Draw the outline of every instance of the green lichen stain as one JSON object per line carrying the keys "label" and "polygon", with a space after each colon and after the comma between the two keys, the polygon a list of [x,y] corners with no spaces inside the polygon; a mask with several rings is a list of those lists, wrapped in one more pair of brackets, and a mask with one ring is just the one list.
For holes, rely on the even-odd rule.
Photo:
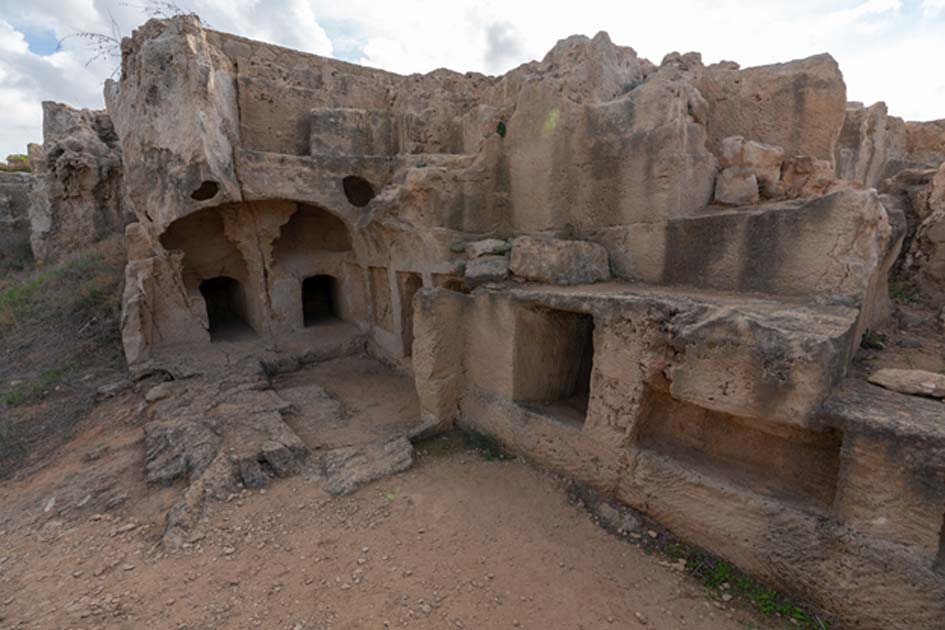
{"label": "green lichen stain", "polygon": [[543,135],[549,135],[555,131],[559,123],[560,114],[560,110],[557,106],[550,110],[546,116],[543,127]]}

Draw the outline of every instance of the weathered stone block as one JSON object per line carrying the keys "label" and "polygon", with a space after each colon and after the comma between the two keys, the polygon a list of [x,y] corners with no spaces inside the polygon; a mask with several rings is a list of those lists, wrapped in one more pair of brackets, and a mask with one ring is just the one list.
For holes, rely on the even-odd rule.
{"label": "weathered stone block", "polygon": [[504,280],[508,277],[509,269],[509,260],[507,256],[488,255],[470,260],[466,263],[465,270],[465,279],[466,285],[470,288],[474,288],[481,285],[493,282],[500,282]]}
{"label": "weathered stone block", "polygon": [[414,329],[412,359],[414,374],[424,425],[440,430],[451,427],[458,413],[458,404],[464,376],[465,324],[464,316],[465,304],[470,299],[461,294],[443,289],[421,289],[414,297],[414,310],[413,323]]}
{"label": "weathered stone block", "polygon": [[609,257],[606,249],[600,245],[593,242],[530,237],[520,237],[514,240],[511,253],[510,268],[511,272],[520,277],[530,281],[562,285],[587,284],[605,280],[610,277]]}
{"label": "weathered stone block", "polygon": [[715,201],[722,204],[738,206],[751,205],[758,203],[760,199],[758,179],[752,169],[741,167],[729,167],[722,170],[716,179],[715,192]]}

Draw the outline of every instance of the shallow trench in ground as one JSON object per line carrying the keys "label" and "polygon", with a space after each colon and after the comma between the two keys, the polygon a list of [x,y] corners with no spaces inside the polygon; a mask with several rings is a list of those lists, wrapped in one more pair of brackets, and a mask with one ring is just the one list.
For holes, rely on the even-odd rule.
{"label": "shallow trench in ground", "polygon": [[294,405],[292,410],[284,414],[285,421],[311,450],[316,451],[380,441],[406,435],[420,423],[419,403],[412,378],[403,372],[391,368],[372,358],[363,356],[349,356],[325,361],[273,379],[272,386],[281,397]]}

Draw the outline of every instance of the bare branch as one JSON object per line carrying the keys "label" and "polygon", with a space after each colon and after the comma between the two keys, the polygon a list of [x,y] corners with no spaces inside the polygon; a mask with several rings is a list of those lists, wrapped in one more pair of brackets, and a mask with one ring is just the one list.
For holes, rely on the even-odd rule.
{"label": "bare branch", "polygon": [[[121,29],[113,15],[108,12],[110,34],[95,32],[77,32],[66,36],[59,40],[57,50],[61,50],[64,43],[70,40],[80,40],[90,52],[90,56],[84,64],[86,68],[99,61],[121,58],[121,41],[123,37]],[[166,0],[146,0],[145,4],[138,5],[124,2],[123,5],[141,10],[148,18],[168,19],[177,16],[192,16],[198,19],[203,27],[210,27],[197,14],[191,11],[187,11],[173,2]],[[120,70],[120,63],[110,75],[113,79]]]}
{"label": "bare branch", "polygon": [[193,11],[187,10],[175,3],[167,0],[148,0],[143,4],[123,3],[124,5],[141,10],[150,18],[167,19],[178,16],[189,16],[197,18],[204,28],[208,28],[209,24]]}

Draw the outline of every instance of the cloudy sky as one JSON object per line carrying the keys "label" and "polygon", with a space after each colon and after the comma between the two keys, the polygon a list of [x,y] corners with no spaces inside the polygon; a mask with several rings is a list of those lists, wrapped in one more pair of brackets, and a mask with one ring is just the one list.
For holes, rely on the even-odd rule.
{"label": "cloudy sky", "polygon": [[[667,52],[699,50],[707,63],[729,58],[745,67],[829,52],[838,59],[848,85],[848,98],[869,103],[885,99],[892,113],[914,120],[945,118],[945,0],[663,0],[656,2],[585,0],[375,0],[176,0],[179,7],[199,14],[211,27],[286,46],[403,73],[424,72],[440,67],[497,74],[542,55],[559,39],[576,32],[590,35],[605,29],[616,43],[630,46],[657,64]],[[103,108],[102,83],[118,66],[117,59],[104,59],[85,65],[93,53],[82,39],[69,36],[82,31],[126,35],[147,17],[148,0],[0,0],[0,157],[25,151],[26,142],[41,141],[41,100],[57,100],[84,107]]]}

